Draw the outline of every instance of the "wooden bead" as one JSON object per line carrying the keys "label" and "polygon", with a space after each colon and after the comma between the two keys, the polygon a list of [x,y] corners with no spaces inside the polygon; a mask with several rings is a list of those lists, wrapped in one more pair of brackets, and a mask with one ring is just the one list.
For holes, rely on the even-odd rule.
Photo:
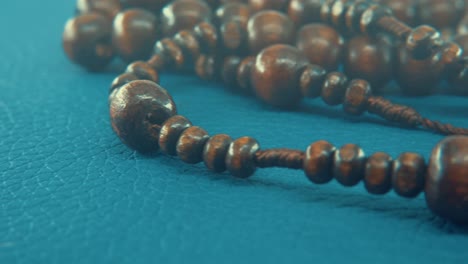
{"label": "wooden bead", "polygon": [[391,173],[392,169],[392,161],[391,157],[387,153],[379,152],[372,155],[368,158],[366,162],[366,166],[364,175],[364,179],[365,187],[368,192],[372,194],[384,194],[388,193],[391,189],[392,183]]}
{"label": "wooden bead", "polygon": [[324,84],[327,72],[323,67],[313,64],[309,64],[304,70],[301,75],[300,80],[300,84],[301,92],[304,97],[315,98],[320,96],[321,94],[323,84]]}
{"label": "wooden bead", "polygon": [[379,91],[383,86],[393,78],[395,58],[395,53],[391,44],[386,40],[382,38],[373,38],[366,36],[357,36],[348,41],[343,62],[345,71],[349,78],[359,78],[367,80],[374,89],[375,91]]}
{"label": "wooden bead", "polygon": [[81,15],[67,21],[63,35],[63,47],[66,54],[71,61],[92,71],[102,70],[112,59],[115,54],[111,43],[112,27],[111,22],[103,15],[96,13],[90,13]]}
{"label": "wooden bead", "polygon": [[279,11],[286,10],[288,4],[288,0],[248,0],[249,7],[250,7],[253,13],[255,13],[264,10],[277,10]]}
{"label": "wooden bead", "polygon": [[424,188],[424,179],[426,171],[426,165],[423,157],[418,154],[412,153],[403,153],[394,161],[392,171],[392,186],[396,193],[403,197],[410,198],[416,197]]}
{"label": "wooden bead", "polygon": [[201,22],[194,27],[193,31],[196,37],[198,38],[201,51],[206,54],[210,54],[214,53],[217,49],[218,37],[217,30],[212,24],[205,22]]}
{"label": "wooden bead", "polygon": [[224,49],[226,54],[238,54],[247,53],[245,48],[247,43],[246,38],[247,40],[247,34],[246,29],[241,27],[238,22],[229,22],[222,25],[220,29],[220,35],[222,42],[222,46]]}
{"label": "wooden bead", "polygon": [[373,5],[372,5],[363,12],[360,21],[360,26],[361,32],[365,33],[369,35],[375,35],[379,33],[380,31],[378,28],[377,24],[379,20],[383,17],[392,15],[392,10],[387,7],[379,4],[375,4]]}
{"label": "wooden bead", "polygon": [[154,44],[158,36],[157,20],[155,15],[147,11],[140,9],[130,9],[117,15],[114,20],[113,29],[113,42],[117,52],[124,61],[129,62],[149,58]]}
{"label": "wooden bead", "polygon": [[465,15],[461,20],[458,25],[456,31],[456,35],[467,35],[468,33],[468,15]]}
{"label": "wooden bead", "polygon": [[410,53],[414,59],[421,60],[425,59],[429,57],[433,54],[433,48],[442,46],[443,42],[439,31],[432,27],[424,25],[414,28],[408,36],[406,40],[405,47]]}
{"label": "wooden bead", "polygon": [[214,172],[220,173],[226,170],[226,162],[225,164],[226,157],[229,147],[233,140],[230,136],[224,134],[220,134],[211,137],[205,145],[203,152],[203,159],[205,164],[208,169]]}
{"label": "wooden bead", "polygon": [[159,13],[164,5],[170,2],[170,0],[120,0],[120,1],[125,8],[141,8],[150,11],[154,13]]}
{"label": "wooden bead", "polygon": [[368,8],[372,6],[372,2],[366,1],[356,1],[356,2],[350,5],[347,10],[345,14],[345,20],[346,26],[348,31],[352,33],[361,33],[361,20],[362,16],[366,11]]}
{"label": "wooden bead", "polygon": [[177,155],[177,143],[182,133],[188,128],[192,126],[192,123],[186,118],[177,114],[176,116],[173,116],[164,122],[162,126],[160,131],[158,144],[162,151],[166,154],[174,156]]}
{"label": "wooden bead", "polygon": [[152,81],[156,83],[159,83],[159,75],[156,70],[153,69],[150,64],[147,63],[142,61],[137,61],[128,65],[126,72],[135,74],[138,78],[139,79]]}
{"label": "wooden bead", "polygon": [[173,40],[181,49],[184,57],[184,62],[187,66],[193,64],[199,56],[200,54],[200,47],[199,42],[195,35],[190,31],[186,30],[183,30],[178,32],[178,33],[174,35]]}
{"label": "wooden bead", "polygon": [[464,0],[453,0],[449,1],[443,0],[420,0],[418,8],[419,12],[420,22],[422,24],[428,24],[438,28],[452,27],[456,25],[459,21],[464,12]]}
{"label": "wooden bead", "polygon": [[334,157],[333,175],[338,182],[345,186],[353,186],[359,183],[364,176],[365,166],[365,155],[363,150],[358,146],[354,144],[347,144],[342,147],[335,152]]}
{"label": "wooden bead", "polygon": [[460,63],[459,62],[463,60],[463,55],[464,51],[462,47],[456,43],[451,41],[447,41],[441,48],[440,50],[441,56],[441,67],[443,67],[443,77],[449,76],[456,72],[457,68],[459,68]]}
{"label": "wooden bead", "polygon": [[185,64],[185,58],[181,48],[175,41],[170,38],[164,38],[156,43],[154,47],[154,54],[161,55],[164,61],[164,67],[171,68],[182,69]]}
{"label": "wooden bead", "polygon": [[230,144],[226,157],[225,161],[227,170],[235,177],[242,178],[247,178],[253,175],[256,169],[254,158],[255,153],[260,149],[258,142],[254,139],[250,137],[243,137],[236,140]]}
{"label": "wooden bead", "polygon": [[126,72],[116,77],[113,81],[111,85],[110,90],[109,92],[111,93],[116,89],[117,89],[126,84],[132,81],[138,80],[140,78],[133,73]]}
{"label": "wooden bead", "polygon": [[314,183],[319,184],[323,184],[328,182],[333,179],[332,171],[333,163],[333,157],[336,149],[333,145],[326,141],[321,140],[311,144],[307,149],[303,165],[303,169],[308,179]]}
{"label": "wooden bead", "polygon": [[237,87],[238,83],[237,82],[237,71],[239,66],[241,62],[241,58],[236,56],[229,56],[224,59],[222,68],[222,72],[221,74],[223,83],[230,87]]}
{"label": "wooden bead", "polygon": [[198,0],[175,0],[169,4],[164,7],[161,13],[162,14],[161,21],[161,25],[165,36],[171,36],[181,30],[189,30],[193,28],[197,24],[203,21],[209,22],[211,19],[211,9],[204,1]]}
{"label": "wooden bead", "polygon": [[112,128],[123,142],[131,148],[141,152],[150,152],[158,150],[158,146],[159,133],[161,126],[167,119],[176,114],[176,106],[168,92],[157,84],[153,82],[144,80],[137,80],[129,83],[116,90],[115,94],[110,101],[110,112]]}
{"label": "wooden bead", "polygon": [[322,24],[307,24],[298,31],[296,45],[305,55],[310,63],[319,65],[329,71],[337,69],[341,59],[344,41],[340,34],[332,27]]}
{"label": "wooden bead", "polygon": [[255,62],[255,57],[251,56],[245,58],[241,61],[237,70],[237,82],[242,91],[246,93],[250,93],[252,88],[251,83],[251,71]]}
{"label": "wooden bead", "polygon": [[345,95],[348,82],[347,77],[343,73],[337,72],[330,72],[326,77],[322,90],[321,96],[323,100],[326,104],[334,106],[342,103]]}
{"label": "wooden bead", "polygon": [[381,4],[385,5],[390,8],[393,12],[393,15],[399,20],[409,25],[413,26],[417,24],[418,24],[418,16],[417,18],[418,13],[416,2],[417,1],[401,0],[381,0]]}
{"label": "wooden bead", "polygon": [[331,24],[335,27],[341,32],[346,32],[347,27],[346,24],[346,14],[348,10],[348,8],[355,2],[352,0],[335,0],[331,8],[331,12],[330,16]]}
{"label": "wooden bead", "polygon": [[468,155],[468,138],[465,136],[452,136],[446,138],[437,144],[433,150],[430,160],[426,179],[425,190],[426,201],[429,207],[434,213],[451,221],[463,224],[468,224]]}
{"label": "wooden bead", "polygon": [[228,22],[235,22],[239,23],[242,28],[246,28],[249,19],[251,14],[251,11],[248,5],[242,3],[236,2],[231,2],[233,3],[228,3],[221,6],[215,12],[217,23],[221,25]]}
{"label": "wooden bead", "polygon": [[297,27],[299,27],[305,24],[309,23],[320,22],[320,11],[323,0],[290,0],[288,8],[288,15],[289,17]]}
{"label": "wooden bead", "polygon": [[336,0],[324,0],[324,1],[321,6],[320,13],[320,17],[323,22],[327,24],[331,24],[332,8],[335,1]]}
{"label": "wooden bead", "polygon": [[291,46],[280,44],[276,44],[265,49],[257,56],[251,72],[251,82],[258,98],[271,105],[278,107],[290,107],[294,106],[301,100],[300,77],[302,72],[307,65],[307,61],[299,50]]}
{"label": "wooden bead", "polygon": [[209,136],[207,132],[201,128],[197,126],[191,126],[183,131],[177,143],[176,150],[177,154],[181,160],[187,163],[191,164],[195,164],[203,161],[203,150],[205,145],[209,138]]}
{"label": "wooden bead", "polygon": [[121,5],[119,0],[78,0],[77,3],[76,10],[78,14],[83,14],[93,12],[98,12],[106,16],[110,19],[112,19],[119,13],[121,9]]}
{"label": "wooden bead", "polygon": [[206,80],[214,80],[218,78],[219,74],[219,63],[214,56],[206,55],[203,55],[199,56],[195,64],[195,71],[198,77],[199,76],[201,79]]}
{"label": "wooden bead", "polygon": [[370,85],[367,81],[360,79],[355,79],[351,81],[346,90],[345,97],[343,104],[343,108],[346,113],[353,115],[360,115],[366,110],[368,98],[371,96],[372,92]]}
{"label": "wooden bead", "polygon": [[251,54],[256,54],[265,48],[274,44],[293,44],[295,33],[294,23],[286,16],[278,11],[269,11],[262,11],[251,17],[247,25],[249,50]]}

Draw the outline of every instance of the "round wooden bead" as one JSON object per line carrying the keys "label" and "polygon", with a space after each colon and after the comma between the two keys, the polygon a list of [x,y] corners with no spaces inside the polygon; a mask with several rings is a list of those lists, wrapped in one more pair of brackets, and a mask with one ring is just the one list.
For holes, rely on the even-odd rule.
{"label": "round wooden bead", "polygon": [[302,95],[306,97],[315,98],[320,96],[323,84],[324,84],[327,72],[323,67],[313,64],[309,64],[304,70],[301,75],[300,82],[300,86]]}
{"label": "round wooden bead", "polygon": [[425,188],[425,194],[427,203],[430,209],[436,214],[449,220],[463,224],[468,224],[468,142],[468,138],[464,136],[452,136],[446,138],[437,144],[432,152],[427,173]]}
{"label": "round wooden bead", "polygon": [[310,63],[319,65],[328,70],[336,70],[341,60],[344,41],[340,34],[332,27],[322,24],[315,23],[317,24],[307,24],[298,31],[296,45],[306,56]]}
{"label": "round wooden bead", "polygon": [[150,12],[140,9],[130,9],[117,15],[114,20],[113,29],[113,42],[116,49],[121,58],[127,62],[149,58],[154,44],[158,36],[157,21],[156,16]]}
{"label": "round wooden bead", "polygon": [[322,89],[321,97],[326,104],[334,106],[342,103],[345,95],[348,82],[347,77],[343,73],[337,72],[332,72],[327,75],[324,83]]}
{"label": "round wooden bead", "polygon": [[199,56],[195,64],[195,71],[198,77],[199,76],[201,79],[206,80],[214,80],[218,78],[219,74],[219,63],[214,56],[206,55],[203,55]]}
{"label": "round wooden bead", "polygon": [[426,171],[426,165],[424,159],[421,155],[413,153],[403,153],[394,161],[392,171],[392,186],[396,193],[403,197],[410,198],[416,197],[424,188],[424,179]]}
{"label": "round wooden bead", "polygon": [[209,170],[220,173],[226,170],[226,162],[225,164],[226,157],[229,147],[233,140],[230,136],[224,134],[220,134],[211,137],[205,145],[203,152],[203,159],[206,166]]}
{"label": "round wooden bead", "polygon": [[414,59],[421,60],[425,59],[431,56],[434,48],[442,46],[443,42],[439,31],[432,27],[426,25],[422,25],[413,29],[406,39],[405,47],[410,53]]}
{"label": "round wooden bead", "polygon": [[364,176],[365,166],[365,155],[363,150],[358,146],[354,144],[347,144],[342,147],[335,152],[334,157],[333,175],[338,182],[345,186],[353,186],[359,183]]}
{"label": "round wooden bead", "polygon": [[111,85],[110,90],[109,92],[111,93],[116,89],[117,89],[126,84],[132,81],[138,80],[140,78],[134,74],[135,73],[127,72],[126,72],[116,77],[113,81]]}
{"label": "round wooden bead", "polygon": [[343,108],[346,113],[353,115],[360,115],[366,110],[368,98],[371,96],[372,92],[371,88],[368,82],[364,80],[360,79],[355,79],[351,81],[346,90],[345,97],[343,104]]}
{"label": "round wooden bead", "polygon": [[228,151],[225,160],[227,170],[235,177],[242,178],[247,178],[253,175],[256,169],[254,158],[255,153],[260,149],[258,142],[254,139],[250,137],[243,137],[236,140],[229,145]]}
{"label": "round wooden bead", "polygon": [[385,84],[393,78],[394,71],[395,55],[394,49],[390,43],[385,39],[365,36],[356,36],[347,42],[345,54],[343,62],[345,71],[349,78],[359,78],[367,80],[376,91],[380,90]]}
{"label": "round wooden bead", "polygon": [[387,193],[391,190],[392,182],[391,174],[392,170],[392,159],[387,153],[379,152],[372,155],[367,159],[365,168],[364,179],[365,187],[368,192],[372,194],[383,194]]}
{"label": "round wooden bead", "polygon": [[253,13],[260,12],[258,11],[265,10],[276,10],[280,11],[286,9],[288,4],[288,0],[248,0],[249,7],[250,7]]}
{"label": "round wooden bead", "polygon": [[175,0],[169,4],[164,7],[161,13],[162,14],[161,21],[161,25],[165,36],[171,36],[181,30],[189,30],[193,28],[197,24],[203,21],[209,22],[211,19],[211,10],[209,6],[203,1],[199,0]]}
{"label": "round wooden bead", "polygon": [[222,5],[218,8],[215,13],[218,24],[223,24],[229,22],[237,22],[242,28],[246,28],[249,19],[251,14],[251,11],[248,5],[238,2],[233,2]]}
{"label": "round wooden bead", "polygon": [[187,163],[191,164],[195,164],[203,161],[203,150],[206,143],[209,138],[209,136],[207,132],[201,128],[197,126],[191,126],[183,131],[179,138],[177,142],[176,150],[177,154],[181,160]]}
{"label": "round wooden bead", "polygon": [[290,0],[288,7],[288,15],[289,17],[297,27],[308,23],[319,22],[320,20],[320,11],[323,0]]}
{"label": "round wooden bead", "polygon": [[159,133],[161,126],[167,119],[176,114],[176,106],[168,92],[157,84],[153,82],[145,80],[137,80],[129,83],[116,90],[110,102],[110,114],[112,127],[123,143],[136,150],[142,152],[150,152],[158,150],[158,146]]}
{"label": "round wooden bead", "polygon": [[304,157],[303,169],[308,179],[314,183],[319,184],[323,184],[328,182],[333,179],[332,171],[333,165],[333,157],[336,149],[333,145],[326,141],[321,140],[313,143],[307,148],[305,158]]}
{"label": "round wooden bead", "polygon": [[251,54],[256,54],[265,48],[274,44],[293,44],[295,33],[294,23],[286,16],[278,11],[269,11],[262,11],[251,17],[247,25],[249,50]]}
{"label": "round wooden bead", "polygon": [[301,73],[308,63],[300,51],[294,47],[286,45],[278,44],[269,47],[265,49],[257,56],[251,72],[251,82],[258,98],[271,105],[279,107],[291,107],[297,104],[301,98],[301,90],[299,85]]}
{"label": "round wooden bead", "polygon": [[246,53],[246,48],[245,50],[247,35],[246,29],[241,27],[238,22],[229,22],[224,24],[220,28],[220,37],[222,41],[222,46],[224,49],[226,54],[239,54]]}
{"label": "round wooden bead", "polygon": [[193,31],[199,41],[200,48],[203,53],[210,54],[214,53],[217,49],[218,38],[217,29],[210,23],[205,22],[201,22],[194,27]]}
{"label": "round wooden bead", "polygon": [[177,114],[176,116],[173,116],[164,122],[162,126],[160,131],[158,144],[162,151],[167,154],[173,156],[177,155],[177,143],[182,133],[188,128],[192,126],[192,123],[186,118]]}
{"label": "round wooden bead", "polygon": [[81,14],[93,12],[98,12],[106,16],[110,19],[113,19],[121,9],[121,5],[119,0],[78,0],[77,3],[76,10],[78,14]]}
{"label": "round wooden bead", "polygon": [[237,70],[237,82],[242,91],[246,93],[250,93],[251,91],[251,71],[255,62],[255,57],[251,56],[245,58],[241,61]]}
{"label": "round wooden bead", "polygon": [[164,5],[170,2],[170,0],[120,0],[120,1],[125,8],[141,8],[150,11],[154,13],[159,13]]}
{"label": "round wooden bead", "polygon": [[95,71],[100,70],[106,66],[112,60],[114,53],[111,42],[112,28],[111,22],[103,15],[96,13],[90,13],[81,15],[67,21],[63,35],[63,47],[66,54],[71,61],[90,70]]}
{"label": "round wooden bead", "polygon": [[173,38],[174,41],[181,49],[185,59],[185,64],[189,64],[193,63],[197,59],[200,54],[200,47],[199,42],[194,34],[190,31],[186,30],[182,30],[175,34]]}
{"label": "round wooden bead", "polygon": [[418,16],[417,18],[418,12],[416,2],[417,1],[401,0],[383,0],[380,2],[390,8],[393,12],[393,14],[396,18],[405,23],[412,26],[417,24],[418,22]]}
{"label": "round wooden bead", "polygon": [[185,64],[185,57],[181,48],[173,39],[169,38],[164,38],[164,39],[157,41],[154,47],[154,54],[162,56],[164,66],[170,68],[182,69]]}
{"label": "round wooden bead", "polygon": [[127,66],[126,72],[135,74],[139,79],[152,81],[156,83],[159,83],[159,75],[156,70],[155,70],[147,63],[143,61],[137,61],[132,63]]}
{"label": "round wooden bead", "polygon": [[224,59],[222,68],[221,73],[223,83],[230,87],[235,87],[238,85],[237,80],[237,71],[239,66],[241,62],[241,58],[236,56],[229,56]]}
{"label": "round wooden bead", "polygon": [[419,16],[421,24],[428,24],[438,28],[452,27],[456,25],[459,21],[464,13],[464,0],[454,0],[450,1],[442,0],[420,0],[418,4]]}

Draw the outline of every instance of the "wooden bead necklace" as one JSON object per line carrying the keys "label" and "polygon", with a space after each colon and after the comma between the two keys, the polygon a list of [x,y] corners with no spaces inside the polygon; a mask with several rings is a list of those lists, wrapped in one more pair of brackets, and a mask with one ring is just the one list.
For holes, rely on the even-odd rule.
{"label": "wooden bead necklace", "polygon": [[[410,107],[393,104],[384,98],[372,95],[371,84],[363,79],[348,79],[345,74],[332,70],[333,66],[311,64],[302,51],[308,48],[299,45],[300,49],[287,44],[295,23],[307,19],[292,7],[290,3],[304,1],[271,1],[249,0],[251,10],[262,10],[268,8],[283,10],[290,4],[288,12],[295,14],[295,21],[290,23],[275,11],[257,12],[252,19],[246,20],[246,9],[240,4],[231,9],[220,7],[216,15],[221,25],[220,31],[211,22],[209,6],[216,6],[216,1],[208,3],[192,0],[177,0],[164,7],[168,19],[161,25],[164,32],[175,35],[157,41],[149,61],[136,61],[129,64],[125,72],[117,77],[111,85],[109,100],[112,127],[121,140],[131,148],[143,153],[158,151],[179,156],[182,161],[192,164],[203,162],[210,171],[221,172],[227,170],[235,177],[248,178],[259,168],[279,167],[303,170],[310,181],[317,184],[323,184],[335,179],[344,186],[353,186],[362,181],[370,194],[385,194],[392,189],[402,197],[412,198],[424,191],[428,206],[434,213],[455,223],[468,224],[468,136],[468,130],[435,122],[423,117]],[[255,138],[243,137],[235,140],[224,134],[211,136],[202,128],[195,126],[186,118],[177,114],[176,106],[169,93],[159,85],[159,72],[164,69],[184,70],[194,65],[196,74],[205,79],[220,79],[245,91],[253,91],[262,101],[278,107],[292,107],[303,97],[321,97],[329,105],[343,104],[344,111],[355,116],[367,111],[390,121],[412,127],[421,127],[434,132],[450,135],[436,145],[428,163],[417,153],[403,153],[394,160],[387,153],[376,153],[368,157],[360,147],[354,144],[348,144],[338,148],[323,140],[312,143],[305,151],[282,149],[262,150]],[[108,64],[116,50],[124,60],[130,61],[152,51],[146,44],[158,38],[151,13],[143,10],[131,10],[118,14],[120,5],[137,6],[155,2],[162,6],[167,1],[129,1],[79,1],[79,12],[89,9],[103,13],[91,12],[68,22],[64,34],[64,48],[73,61],[95,71]],[[323,1],[307,1],[311,6],[319,5],[321,19],[338,28],[365,33],[373,37],[383,30],[403,43],[411,64],[418,63],[427,66],[436,53],[442,63],[440,73],[444,72],[454,85],[463,86],[467,81],[467,71],[461,56],[464,49],[451,42],[442,41],[439,32],[426,25],[413,29],[393,16],[385,6],[368,1],[329,0]],[[340,46],[339,37],[319,27],[305,29],[301,38],[317,37],[332,39]],[[173,12],[180,6],[194,4],[191,15],[179,19]],[[261,28],[267,25],[286,30],[263,36],[269,30]],[[245,45],[259,54],[244,57]],[[119,34],[112,33],[108,17],[114,17],[114,28]],[[113,36],[115,48],[110,44]],[[197,25],[187,30],[187,25]]]}

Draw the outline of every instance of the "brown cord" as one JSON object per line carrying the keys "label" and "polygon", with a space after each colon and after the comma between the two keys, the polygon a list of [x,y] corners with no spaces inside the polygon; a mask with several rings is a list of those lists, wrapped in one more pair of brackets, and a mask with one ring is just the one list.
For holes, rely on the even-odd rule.
{"label": "brown cord", "polygon": [[420,126],[430,131],[441,134],[446,135],[468,135],[468,129],[456,127],[452,125],[448,124],[443,124],[439,122],[428,119],[422,116],[414,109],[410,107],[402,105],[394,104],[388,100],[381,97],[370,97],[368,100],[368,104],[367,109],[369,113],[375,114],[387,120],[411,127],[418,127]]}
{"label": "brown cord", "polygon": [[412,30],[412,28],[408,26],[408,25],[396,19],[392,16],[386,16],[381,18],[378,22],[379,27],[384,30],[390,33],[395,35],[399,38],[401,39],[405,39]]}
{"label": "brown cord", "polygon": [[274,167],[280,167],[294,169],[303,169],[303,162],[305,153],[301,151],[288,149],[270,149],[268,150],[260,150],[255,153],[254,159],[257,166],[261,168]]}

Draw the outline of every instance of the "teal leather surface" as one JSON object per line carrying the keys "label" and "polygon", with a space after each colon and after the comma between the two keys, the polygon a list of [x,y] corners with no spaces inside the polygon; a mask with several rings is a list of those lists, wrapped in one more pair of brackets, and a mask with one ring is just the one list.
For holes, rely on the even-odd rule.
{"label": "teal leather surface", "polygon": [[[0,263],[254,263],[468,263],[468,230],[451,224],[435,217],[426,208],[423,196],[410,200],[399,198],[394,193],[380,197],[368,195],[362,186],[346,189],[335,183],[316,187],[307,181],[301,172],[281,169],[260,170],[249,180],[232,179],[228,174],[217,175],[207,172],[203,165],[187,165],[175,158],[161,155],[145,156],[135,153],[122,145],[111,129],[108,116],[107,91],[116,71],[98,75],[87,73],[69,63],[61,49],[61,33],[66,19],[73,14],[74,1],[49,0],[45,1],[3,1],[0,19],[1,39],[0,86]],[[263,148],[286,147],[304,149],[315,140],[326,139],[338,146],[351,142],[360,144],[368,154],[378,151],[386,151],[394,157],[404,151],[416,151],[428,157],[431,148],[443,137],[422,131],[402,129],[370,116],[351,118],[345,115],[339,107],[330,108],[318,100],[307,102],[297,111],[283,112],[261,105],[254,99],[227,92],[222,85],[204,82],[190,76],[162,74],[162,84],[174,97],[180,113],[212,134],[227,133],[234,137],[248,135],[257,138]],[[410,98],[392,97],[395,101],[411,105],[429,117],[468,127],[468,98],[437,95],[424,98]]]}

